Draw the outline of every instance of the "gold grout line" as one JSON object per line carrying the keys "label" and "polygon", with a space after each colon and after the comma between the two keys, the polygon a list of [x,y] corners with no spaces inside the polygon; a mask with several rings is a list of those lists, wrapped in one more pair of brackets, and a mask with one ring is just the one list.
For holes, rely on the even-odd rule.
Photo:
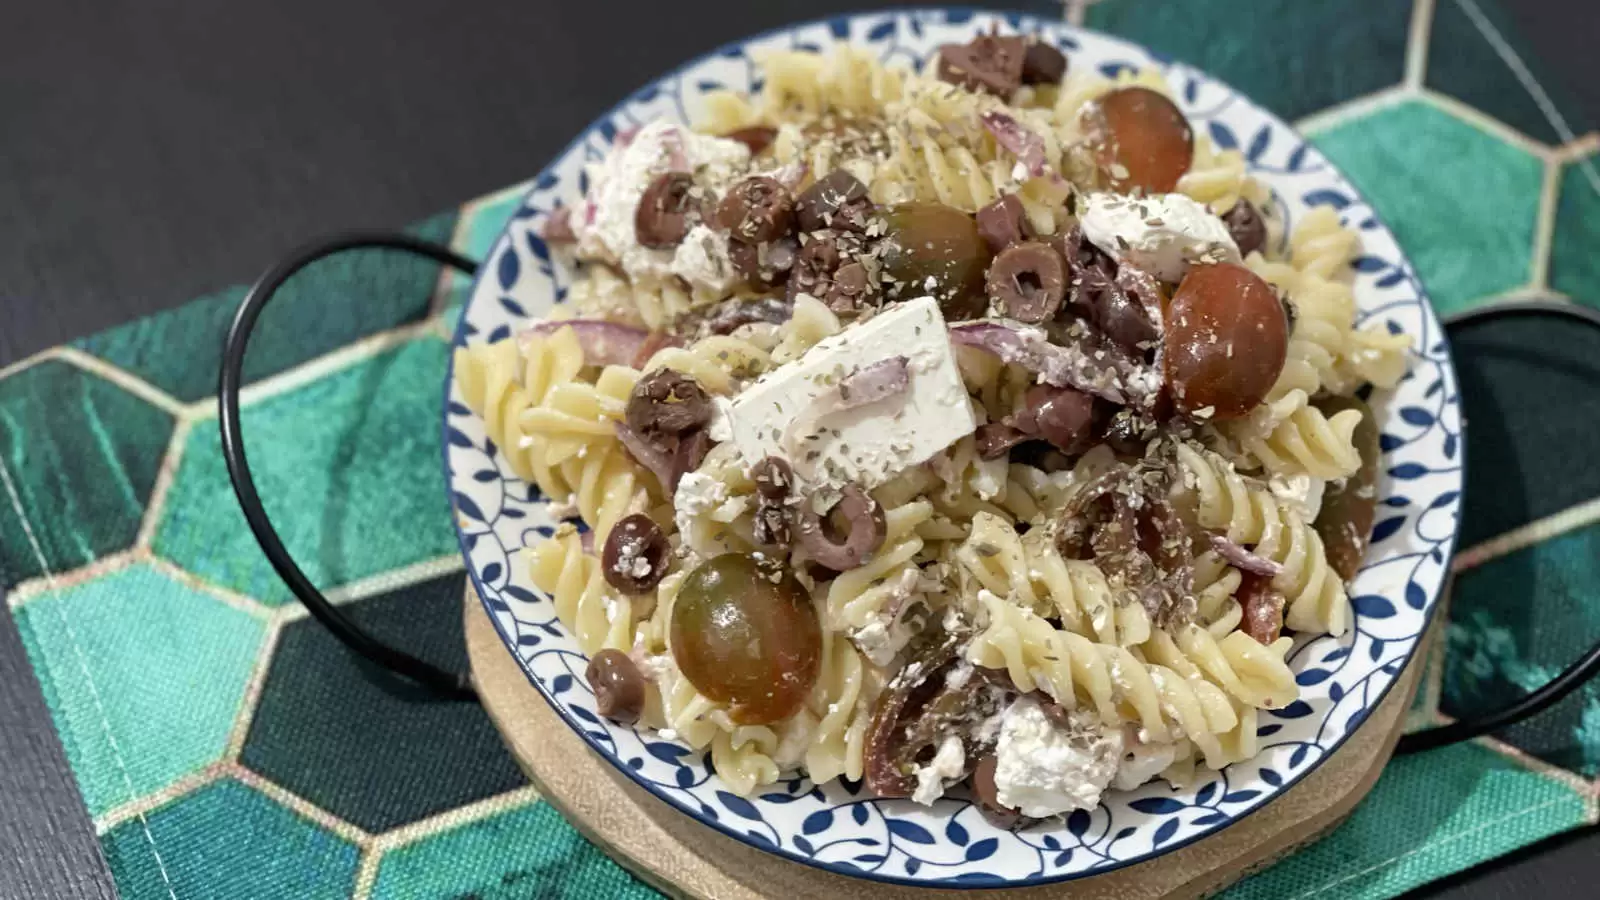
{"label": "gold grout line", "polygon": [[363,848],[352,893],[351,900],[369,900],[374,889],[384,849],[380,846],[371,845]]}
{"label": "gold grout line", "polygon": [[52,347],[35,353],[0,368],[0,380],[4,379],[48,360],[56,357],[58,348]]}
{"label": "gold grout line", "polygon": [[231,608],[263,621],[271,619],[273,608],[252,597],[206,580],[201,576],[182,568],[173,562],[147,551],[144,557],[152,568],[193,591],[205,594]]}
{"label": "gold grout line", "polygon": [[215,761],[195,772],[185,775],[161,789],[118,806],[94,818],[93,823],[97,835],[101,836],[126,822],[152,812],[174,801],[222,779],[228,772],[227,762]]}
{"label": "gold grout line", "polygon": [[410,586],[445,575],[465,571],[465,560],[459,552],[449,554],[387,571],[336,587],[325,592],[326,599],[335,604],[345,604]]}
{"label": "gold grout line", "polygon": [[1554,158],[1554,150],[1549,146],[1475,108],[1455,98],[1422,85],[1417,90],[1417,96],[1434,107],[1467,123],[1486,133],[1541,159],[1547,161]]}
{"label": "gold grout line", "polygon": [[1562,166],[1553,156],[1545,160],[1535,229],[1531,251],[1530,286],[1540,288],[1547,287],[1551,252],[1559,202],[1559,189]]}
{"label": "gold grout line", "polygon": [[232,776],[248,786],[261,792],[302,817],[352,843],[362,847],[372,846],[372,835],[355,825],[340,818],[270,780],[235,762],[224,763]]}
{"label": "gold grout line", "polygon": [[1564,164],[1571,163],[1591,154],[1600,149],[1600,131],[1594,131],[1573,140],[1555,149],[1554,155],[1557,161]]}
{"label": "gold grout line", "polygon": [[281,634],[282,622],[276,618],[268,620],[265,635],[234,720],[226,746],[224,758],[230,762],[237,762],[254,720]]}
{"label": "gold grout line", "polygon": [[1506,532],[1457,553],[1452,566],[1452,572],[1463,572],[1495,559],[1600,521],[1600,496]]}
{"label": "gold grout line", "polygon": [[478,822],[500,813],[522,808],[540,800],[540,795],[535,787],[530,785],[471,803],[375,836],[375,844],[385,852],[399,848],[428,837]]}
{"label": "gold grout line", "polygon": [[53,351],[56,358],[100,377],[180,419],[185,415],[185,405],[175,398],[138,377],[96,357],[70,346],[59,346]]}
{"label": "gold grout line", "polygon": [[1435,11],[1435,0],[1414,0],[1408,31],[1403,83],[1412,88],[1422,87],[1425,81],[1431,32]]}
{"label": "gold grout line", "polygon": [[1292,123],[1295,130],[1308,137],[1401,103],[1417,96],[1416,89],[1402,84],[1391,86],[1348,100],[1302,118]]}
{"label": "gold grout line", "polygon": [[1520,765],[1526,770],[1571,788],[1581,796],[1588,795],[1590,788],[1589,781],[1576,773],[1544,761],[1506,742],[1491,736],[1483,736],[1473,740],[1476,744]]}
{"label": "gold grout line", "polygon": [[174,482],[187,443],[192,431],[192,422],[186,418],[180,417],[170,439],[155,481],[133,547],[147,550],[151,547],[155,533],[160,523],[167,496]]}
{"label": "gold grout line", "polygon": [[131,548],[101,557],[82,567],[57,575],[47,574],[23,581],[6,594],[7,607],[13,610],[19,609],[30,601],[42,595],[78,586],[104,575],[119,571],[147,558],[147,554],[135,548]]}
{"label": "gold grout line", "polygon": [[[425,333],[432,327],[432,317],[423,320],[373,334],[302,363],[283,372],[261,379],[242,388],[240,395],[241,408],[303,387],[364,361],[385,351],[400,346]],[[212,396],[182,407],[183,414],[196,421],[215,419],[217,415],[217,398]]]}

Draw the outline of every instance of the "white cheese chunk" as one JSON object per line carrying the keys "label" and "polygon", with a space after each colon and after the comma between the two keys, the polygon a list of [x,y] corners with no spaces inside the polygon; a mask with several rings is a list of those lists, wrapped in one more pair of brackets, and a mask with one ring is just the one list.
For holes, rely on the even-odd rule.
{"label": "white cheese chunk", "polygon": [[1276,475],[1269,478],[1268,485],[1271,492],[1281,503],[1291,505],[1300,512],[1305,521],[1315,521],[1319,513],[1326,484],[1324,480],[1303,473],[1292,475]]}
{"label": "white cheese chunk", "polygon": [[930,806],[944,794],[945,781],[953,781],[963,774],[965,759],[964,745],[960,738],[955,736],[946,736],[941,743],[935,757],[929,764],[916,770],[917,786],[910,799],[920,804]]}
{"label": "white cheese chunk", "polygon": [[1124,726],[1122,734],[1124,749],[1111,785],[1118,790],[1132,790],[1154,779],[1173,764],[1178,756],[1178,745],[1173,742],[1146,742],[1139,739],[1139,730],[1133,726]]}
{"label": "white cheese chunk", "polygon": [[[838,486],[850,481],[871,489],[906,469],[924,462],[977,428],[937,302],[927,297],[892,305],[879,314],[818,343],[797,360],[769,372],[735,397],[727,411],[728,428],[745,463],[752,464],[772,454],[789,459],[798,477],[809,484]],[[809,411],[837,393],[838,381],[871,365],[900,355],[907,359],[908,385],[904,392],[862,406],[834,411],[809,422]],[[806,434],[792,433],[791,426],[802,416]]]}
{"label": "white cheese chunk", "polygon": [[1181,193],[1136,197],[1107,193],[1089,194],[1080,221],[1084,235],[1090,242],[1118,261],[1127,261],[1163,281],[1179,282],[1192,262],[1240,262],[1240,253],[1225,224],[1205,206]]}
{"label": "white cheese chunk", "polygon": [[656,250],[639,245],[635,232],[635,214],[642,195],[656,177],[668,171],[690,172],[697,186],[719,195],[729,182],[748,168],[749,147],[737,141],[697,134],[677,124],[657,121],[647,124],[629,139],[620,138],[604,159],[585,168],[591,187],[573,222],[579,256],[615,263],[634,279],[661,279],[673,274],[718,290],[721,282],[731,274],[723,245],[721,262],[714,258],[715,248],[707,250],[702,239],[698,247]]}
{"label": "white cheese chunk", "polygon": [[1014,701],[1002,717],[996,752],[995,786],[998,801],[1028,817],[1042,818],[1078,809],[1092,809],[1099,804],[1100,795],[1116,776],[1124,742],[1120,729],[1104,729],[1087,717],[1080,721],[1075,713],[1071,729],[1057,727],[1035,698],[1025,694]]}

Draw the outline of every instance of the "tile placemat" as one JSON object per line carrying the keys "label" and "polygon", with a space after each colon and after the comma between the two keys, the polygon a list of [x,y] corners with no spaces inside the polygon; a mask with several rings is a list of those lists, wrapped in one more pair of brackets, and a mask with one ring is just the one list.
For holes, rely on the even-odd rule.
{"label": "tile placemat", "polygon": [[[214,391],[221,337],[243,287],[40,354],[0,373],[0,581],[124,898],[514,897],[625,898],[656,896],[584,841],[529,788],[479,708],[431,701],[352,658],[295,604],[251,539],[228,485],[216,430]],[[1299,125],[1371,199],[1403,244],[1442,313],[1494,298],[1555,298],[1600,305],[1600,182],[1592,173],[1600,136],[1571,117],[1563,131],[1545,113],[1574,114],[1517,43],[1502,12],[1480,0],[1352,0],[1336,5],[1257,0],[1246,14],[1228,0],[1069,3],[1069,16],[1214,72]],[[412,259],[376,252],[327,259],[295,278],[261,321],[246,368],[244,432],[267,510],[305,571],[364,625],[446,667],[465,666],[459,610],[462,575],[438,458],[441,385],[460,280]],[[1415,726],[1505,702],[1550,677],[1600,634],[1600,467],[1592,465],[1600,339],[1574,328],[1514,320],[1457,337],[1471,458],[1449,637],[1433,656],[1411,715]],[[1600,771],[1600,687],[1594,686],[1498,738],[1395,761],[1353,818],[1327,839],[1235,887],[1229,897],[1386,897],[1595,819]],[[515,186],[412,228],[482,258],[521,194]]]}

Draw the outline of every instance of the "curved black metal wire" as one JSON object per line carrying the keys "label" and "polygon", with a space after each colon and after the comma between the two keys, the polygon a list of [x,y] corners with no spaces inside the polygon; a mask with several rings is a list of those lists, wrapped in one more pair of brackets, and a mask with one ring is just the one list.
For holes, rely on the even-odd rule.
{"label": "curved black metal wire", "polygon": [[233,489],[255,538],[280,577],[309,612],[353,652],[378,665],[450,699],[475,701],[477,697],[469,675],[447,671],[387,644],[362,629],[313,586],[286,549],[272,525],[257,492],[245,452],[240,413],[240,392],[246,348],[258,317],[284,283],[303,268],[323,258],[351,249],[381,248],[419,255],[469,274],[475,274],[478,264],[442,246],[398,233],[348,232],[304,244],[271,268],[256,282],[240,305],[225,339],[218,390],[219,420],[223,454]]}
{"label": "curved black metal wire", "polygon": [[[1561,700],[1600,672],[1600,642],[1546,684],[1505,707],[1485,714],[1403,736],[1397,744],[1395,754],[1408,754],[1437,748],[1496,732],[1538,714]],[[1575,304],[1549,301],[1506,301],[1470,309],[1444,319],[1446,330],[1495,318],[1532,315],[1555,315],[1569,317],[1600,328],[1600,310]]]}

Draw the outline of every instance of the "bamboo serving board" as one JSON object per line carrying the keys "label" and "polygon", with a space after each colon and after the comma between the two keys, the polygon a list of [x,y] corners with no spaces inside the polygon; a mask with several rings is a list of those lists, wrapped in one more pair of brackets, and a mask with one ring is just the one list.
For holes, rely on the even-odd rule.
{"label": "bamboo serving board", "polygon": [[660,801],[616,771],[563,722],[508,653],[469,584],[465,602],[466,639],[478,693],[512,753],[545,798],[583,834],[640,879],[673,897],[719,900],[853,900],[866,897],[906,900],[959,897],[972,900],[1180,900],[1207,896],[1320,836],[1341,822],[1374,785],[1399,736],[1440,616],[1387,697],[1335,754],[1277,800],[1209,838],[1151,860],[1102,875],[1034,888],[959,891],[897,886],[838,875],[764,853],[714,831]]}

